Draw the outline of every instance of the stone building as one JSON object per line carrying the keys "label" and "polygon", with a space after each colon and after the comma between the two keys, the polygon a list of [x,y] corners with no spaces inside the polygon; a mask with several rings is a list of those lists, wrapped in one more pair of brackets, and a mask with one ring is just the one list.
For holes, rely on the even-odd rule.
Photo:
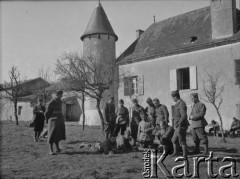
{"label": "stone building", "polygon": [[[118,38],[113,29],[101,4],[100,1],[99,3],[93,12],[90,19],[85,31],[81,37],[81,39],[83,42],[83,53],[85,57],[91,58],[97,61],[100,67],[103,63],[110,64],[114,65],[116,61],[116,42]],[[86,109],[85,113],[86,117],[86,124],[100,125],[100,118],[98,112],[96,108],[96,100],[94,99],[88,98],[85,103],[86,104],[85,109]],[[117,99],[117,90],[113,84],[113,86],[110,91],[106,91],[101,102],[101,110],[104,106],[108,100],[110,96],[115,96]],[[82,120],[79,121],[82,123]]]}
{"label": "stone building", "polygon": [[[176,89],[180,90],[181,97],[187,104],[189,114],[191,110],[190,92],[198,92],[203,98],[203,81],[207,79],[207,74],[214,75],[221,75],[221,83],[224,84],[223,101],[220,110],[223,118],[224,128],[229,129],[234,116],[240,117],[240,20],[240,11],[236,6],[236,0],[210,0],[210,7],[202,8],[161,21],[153,23],[145,31],[141,30],[137,30],[137,39],[118,57],[117,61],[119,68],[119,73],[126,73],[130,74],[119,84],[118,95],[118,99],[124,99],[127,107],[131,108],[131,101],[129,96],[135,96],[140,99],[141,105],[146,106],[146,97],[159,98],[161,102],[166,105],[171,114],[171,106],[174,104],[171,98],[171,91]],[[212,105],[205,103],[207,106],[206,120],[210,121],[214,119],[218,120],[216,112]]]}

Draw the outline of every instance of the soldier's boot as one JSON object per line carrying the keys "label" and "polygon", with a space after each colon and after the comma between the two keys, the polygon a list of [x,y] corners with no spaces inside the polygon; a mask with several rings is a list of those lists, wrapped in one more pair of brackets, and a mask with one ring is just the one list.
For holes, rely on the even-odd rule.
{"label": "soldier's boot", "polygon": [[193,151],[193,154],[199,154],[200,153],[199,142],[195,142],[195,147]]}
{"label": "soldier's boot", "polygon": [[208,149],[208,143],[204,144],[204,151],[203,155],[208,155],[209,154]]}
{"label": "soldier's boot", "polygon": [[173,155],[172,153],[171,157],[178,157],[178,145],[177,144],[173,144]]}
{"label": "soldier's boot", "polygon": [[186,160],[187,158],[187,146],[186,145],[182,145],[183,156]]}

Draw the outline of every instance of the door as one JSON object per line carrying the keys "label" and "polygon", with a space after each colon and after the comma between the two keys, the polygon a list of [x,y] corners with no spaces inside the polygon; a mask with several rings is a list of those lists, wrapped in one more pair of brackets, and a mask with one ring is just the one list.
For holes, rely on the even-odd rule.
{"label": "door", "polygon": [[70,104],[66,104],[66,120],[68,121],[72,121],[72,105]]}

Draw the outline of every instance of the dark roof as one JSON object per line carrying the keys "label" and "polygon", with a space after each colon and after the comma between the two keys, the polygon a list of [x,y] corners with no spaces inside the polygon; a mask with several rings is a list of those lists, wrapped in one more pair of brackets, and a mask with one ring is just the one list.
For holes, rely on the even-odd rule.
{"label": "dark roof", "polygon": [[[20,87],[20,92],[19,96],[23,97],[26,96],[30,95],[36,92],[37,90],[45,88],[51,85],[46,81],[40,77],[37,78],[28,80],[27,80],[20,82],[19,89]],[[7,90],[11,90],[11,84],[9,83],[3,83],[5,84],[0,84],[0,91],[4,91],[4,89]],[[13,88],[17,86],[14,83]]]}
{"label": "dark roof", "polygon": [[99,4],[94,10],[91,17],[86,29],[83,35],[81,36],[81,40],[83,40],[86,36],[94,34],[106,34],[113,35],[116,39],[117,42],[118,38],[113,29],[102,6],[99,2]]}
{"label": "dark roof", "polygon": [[[183,14],[161,21],[154,23],[137,39],[118,57],[117,62],[119,65],[124,64],[131,63],[139,61],[148,60],[155,58],[166,56],[193,51],[236,42],[240,42],[240,30],[231,37],[219,40],[212,40],[211,20],[210,7],[206,7]],[[237,9],[237,18],[240,19],[240,11]],[[240,23],[238,25],[238,30],[239,28]]]}

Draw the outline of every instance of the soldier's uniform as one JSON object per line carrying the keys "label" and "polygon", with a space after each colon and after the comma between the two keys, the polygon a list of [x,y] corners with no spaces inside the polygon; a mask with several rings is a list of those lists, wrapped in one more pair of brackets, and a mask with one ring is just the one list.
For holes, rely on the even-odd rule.
{"label": "soldier's uniform", "polygon": [[171,140],[173,136],[174,132],[174,128],[171,126],[167,126],[164,130],[163,128],[158,130],[157,132],[156,130],[155,136],[157,136],[159,138],[160,142],[159,144],[162,144],[166,153],[173,151],[173,145]]}
{"label": "soldier's uniform", "polygon": [[50,144],[58,142],[61,140],[65,140],[66,138],[65,129],[65,125],[62,113],[62,102],[60,99],[56,98],[49,103],[49,104],[46,110],[45,116],[48,123],[48,141]]}
{"label": "soldier's uniform", "polygon": [[121,135],[124,135],[126,128],[129,123],[129,114],[128,109],[124,106],[118,108],[116,114],[117,112],[117,118],[116,122],[115,135],[117,136],[121,128]]}
{"label": "soldier's uniform", "polygon": [[206,107],[202,102],[198,101],[193,105],[192,110],[190,116],[192,116],[191,121],[192,119],[192,133],[193,139],[196,145],[196,149],[198,152],[199,148],[199,144],[201,140],[203,144],[207,144],[208,142],[207,134],[205,130],[205,126],[207,125],[207,122],[205,118],[204,117],[206,113]]}
{"label": "soldier's uniform", "polygon": [[169,114],[168,110],[166,106],[162,104],[158,104],[160,105],[156,107],[156,124],[159,124],[160,121],[166,121],[166,123],[169,123]]}
{"label": "soldier's uniform", "polygon": [[138,105],[136,107],[135,105],[132,109],[132,118],[130,124],[132,138],[136,140],[137,138],[138,130],[138,126],[141,120],[140,113],[143,112],[145,113],[144,108],[142,106]]}
{"label": "soldier's uniform", "polygon": [[115,107],[114,103],[106,103],[104,110],[105,121],[109,124],[108,125],[105,131],[107,137],[108,139],[109,133],[110,135],[114,133],[115,125],[116,120]]}
{"label": "soldier's uniform", "polygon": [[174,144],[178,144],[178,141],[181,146],[183,145],[186,145],[186,132],[188,128],[189,124],[187,117],[187,107],[185,103],[182,99],[179,99],[174,106],[173,111],[173,125],[175,129],[174,136],[173,134],[172,141]]}
{"label": "soldier's uniform", "polygon": [[156,107],[153,105],[148,105],[145,109],[145,113],[146,113],[149,119],[152,123],[153,126],[155,126],[156,122]]}

